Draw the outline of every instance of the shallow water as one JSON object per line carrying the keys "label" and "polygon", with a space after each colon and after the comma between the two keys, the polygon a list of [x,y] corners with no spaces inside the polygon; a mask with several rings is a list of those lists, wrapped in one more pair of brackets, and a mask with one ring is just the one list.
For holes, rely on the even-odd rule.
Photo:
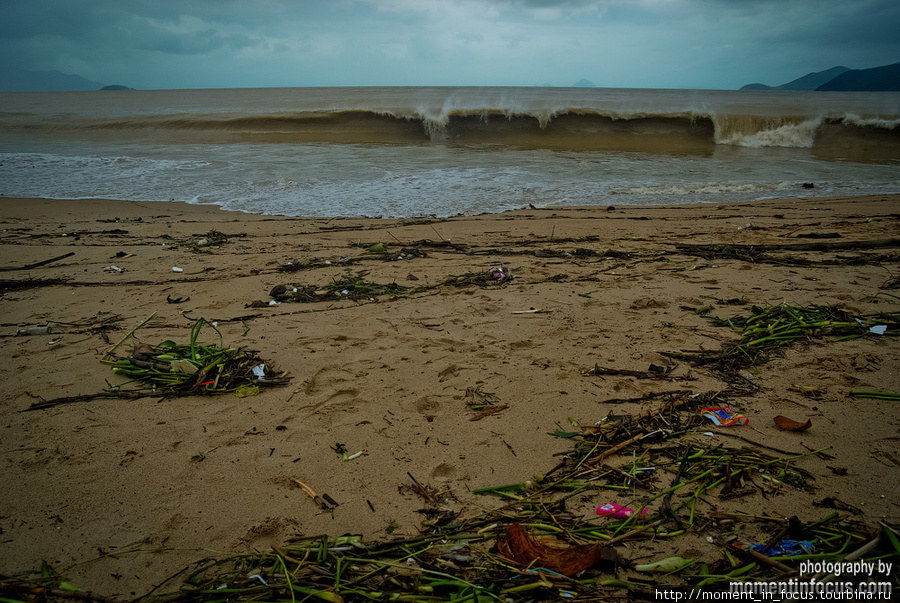
{"label": "shallow water", "polygon": [[75,198],[99,197],[208,203],[255,213],[294,215],[443,216],[501,211],[531,204],[538,206],[730,202],[775,197],[894,193],[900,191],[900,94],[625,90],[586,88],[316,88],[0,94],[0,193],[7,196]]}

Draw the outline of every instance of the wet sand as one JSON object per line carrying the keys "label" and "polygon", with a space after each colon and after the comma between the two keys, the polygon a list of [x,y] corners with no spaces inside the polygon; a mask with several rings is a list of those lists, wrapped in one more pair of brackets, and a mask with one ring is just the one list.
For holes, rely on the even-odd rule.
{"label": "wet sand", "polygon": [[[732,205],[526,209],[500,214],[439,220],[311,219],[250,215],[170,202],[78,201],[0,199],[1,334],[7,363],[2,382],[0,525],[0,575],[35,569],[45,560],[77,584],[111,596],[140,595],[210,549],[225,551],[265,550],[294,536],[351,533],[379,539],[416,535],[424,520],[421,499],[397,489],[415,480],[451,491],[447,506],[467,516],[499,503],[470,490],[529,479],[550,470],[572,443],[548,434],[592,425],[610,413],[634,413],[655,405],[646,395],[675,388],[707,393],[728,387],[716,374],[683,362],[672,372],[674,382],[585,373],[594,366],[637,371],[674,362],[662,352],[718,349],[735,335],[698,314],[699,307],[723,318],[747,313],[752,305],[833,305],[856,315],[898,311],[900,196],[778,200]],[[764,446],[797,451],[831,447],[832,460],[808,456],[802,465],[815,479],[814,492],[785,488],[775,496],[723,502],[719,508],[814,519],[823,513],[811,503],[830,496],[862,509],[865,523],[900,522],[900,418],[895,401],[851,398],[854,388],[900,392],[900,349],[896,336],[797,345],[752,371],[752,388],[729,403],[751,422],[733,430]],[[290,383],[244,399],[233,396],[83,400],[23,413],[40,400],[93,394],[123,381],[101,362],[104,352],[151,315],[115,353],[126,356],[135,343],[186,342],[197,318],[214,321],[226,344],[248,348],[293,378]],[[322,287],[348,273],[409,288],[403,294],[268,305],[275,285]],[[776,249],[743,257],[704,254],[677,245],[789,245],[840,242],[833,249]],[[446,284],[454,276],[485,273],[503,264],[513,278],[487,286]],[[474,422],[469,403],[475,390],[508,408]],[[591,493],[571,502],[587,516],[602,502],[630,503],[628,496]],[[291,480],[298,479],[340,503],[330,511],[320,510]],[[781,432],[771,420],[778,414],[814,424],[804,433]],[[669,554],[703,554],[705,542],[689,539],[667,544]],[[227,242],[214,248],[196,244],[213,230],[227,235]],[[24,328],[49,324],[47,335],[15,335]],[[111,552],[184,549],[110,557]],[[380,242],[394,262],[368,250]],[[734,444],[734,438],[716,433],[709,442]],[[33,268],[12,270],[68,254],[72,255]],[[640,402],[613,404],[607,400],[644,397]],[[214,343],[219,337],[207,328],[200,338]],[[880,241],[869,249],[851,243]],[[296,259],[300,270],[283,272]]]}

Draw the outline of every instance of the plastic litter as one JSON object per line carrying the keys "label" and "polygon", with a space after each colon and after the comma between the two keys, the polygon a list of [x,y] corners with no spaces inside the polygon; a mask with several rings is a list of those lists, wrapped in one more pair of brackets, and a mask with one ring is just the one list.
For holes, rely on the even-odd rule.
{"label": "plastic litter", "polygon": [[[607,503],[597,508],[597,514],[600,515],[614,517],[612,518],[626,519],[635,514],[635,510],[612,503]],[[647,508],[641,510],[641,511],[637,518],[643,519],[647,514]]]}
{"label": "plastic litter", "polygon": [[252,371],[255,376],[260,380],[265,380],[265,363],[253,367]]}
{"label": "plastic litter", "polygon": [[870,327],[869,331],[874,334],[880,335],[884,335],[887,330],[887,325],[875,325],[877,326]]}
{"label": "plastic litter", "polygon": [[510,270],[507,266],[501,265],[499,267],[493,268],[490,272],[492,277],[501,282],[510,278],[511,278],[512,274]]}
{"label": "plastic litter", "polygon": [[736,414],[728,407],[712,407],[710,408],[705,408],[701,410],[701,415],[711,420],[715,424],[719,426],[740,426],[749,424],[749,419],[745,416]]}
{"label": "plastic litter", "polygon": [[[804,554],[812,554],[814,551],[814,544],[808,541],[788,540],[782,540],[781,542],[763,554],[769,557],[780,556],[794,556]],[[753,544],[748,547],[758,552],[762,552],[767,546],[763,544]]]}
{"label": "plastic litter", "polygon": [[51,329],[49,325],[41,325],[39,326],[29,326],[22,329],[18,329],[16,332],[16,336],[24,336],[47,335],[51,334]]}
{"label": "plastic litter", "polygon": [[176,273],[182,273],[183,271],[183,269],[179,267],[172,267],[172,271]]}

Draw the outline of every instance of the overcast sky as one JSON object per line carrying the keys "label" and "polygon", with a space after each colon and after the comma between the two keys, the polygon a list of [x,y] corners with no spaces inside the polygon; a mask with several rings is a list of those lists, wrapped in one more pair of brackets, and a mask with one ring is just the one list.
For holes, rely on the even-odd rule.
{"label": "overcast sky", "polygon": [[181,0],[0,0],[0,52],[6,65],[28,70],[59,70],[105,84],[121,84],[139,89],[232,87],[394,85],[569,85],[583,78],[605,87],[711,88],[732,89],[754,82],[776,85],[837,65],[865,68],[900,62],[900,2],[894,0]]}

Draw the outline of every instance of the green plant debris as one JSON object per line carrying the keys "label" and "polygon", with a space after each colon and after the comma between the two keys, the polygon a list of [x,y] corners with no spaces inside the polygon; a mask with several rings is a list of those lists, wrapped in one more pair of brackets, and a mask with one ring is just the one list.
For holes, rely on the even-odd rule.
{"label": "green plant debris", "polygon": [[289,377],[275,372],[254,352],[214,344],[199,344],[199,337],[202,327],[206,325],[219,332],[214,326],[201,318],[192,326],[189,344],[177,344],[172,341],[164,341],[157,345],[138,344],[129,357],[105,362],[111,365],[116,374],[131,379],[128,383],[116,387],[118,391],[124,391],[129,383],[137,383],[140,389],[151,389],[160,395],[171,396],[182,396],[204,394],[234,393],[240,397],[256,394],[260,386],[283,385],[289,381]]}
{"label": "green plant debris", "polygon": [[401,295],[407,293],[409,289],[396,283],[382,284],[372,282],[365,280],[366,272],[355,274],[348,272],[339,278],[333,279],[328,283],[320,286],[310,285],[291,286],[279,285],[271,289],[270,296],[278,302],[292,302],[309,303],[340,299],[360,300],[382,295]]}
{"label": "green plant debris", "polygon": [[[228,235],[216,230],[211,230],[206,233],[201,235],[196,235],[191,238],[189,245],[194,252],[201,253],[210,253],[212,249],[219,247],[227,243],[229,239]],[[245,235],[236,235],[240,237]]]}
{"label": "green plant debris", "polygon": [[900,394],[889,392],[876,391],[854,390],[850,392],[850,396],[857,398],[865,398],[878,399],[893,400],[895,401],[900,400]]}
{"label": "green plant debris", "polygon": [[[706,428],[697,415],[698,407],[724,403],[720,393],[681,396],[634,415],[607,418],[572,437],[571,449],[555,468],[523,482],[478,488],[471,493],[495,497],[500,504],[466,518],[439,508],[445,496],[415,481],[400,492],[417,494],[431,506],[422,512],[427,518],[416,536],[398,537],[398,521],[387,522],[385,540],[366,543],[360,536],[296,537],[272,549],[246,555],[197,551],[203,558],[133,601],[143,603],[203,603],[267,601],[326,601],[517,602],[557,600],[561,597],[593,601],[651,599],[660,586],[719,590],[731,582],[770,582],[798,572],[802,561],[840,561],[852,554],[859,560],[895,559],[900,547],[895,526],[869,526],[834,513],[812,521],[778,516],[722,512],[714,502],[746,490],[772,499],[782,490],[808,486],[812,477],[800,466],[808,454],[776,456],[751,447],[734,448],[718,445],[703,449],[686,438]],[[45,570],[0,579],[0,599],[33,603],[38,588],[43,601],[60,599],[65,573]],[[582,571],[566,576],[544,568],[555,560],[541,556],[574,549],[605,552]],[[751,544],[780,542],[784,537],[811,543],[808,551],[794,557],[780,556],[765,564],[748,552]],[[637,512],[625,520],[599,516],[570,509],[572,498],[582,495],[592,506],[617,499]],[[526,534],[534,562],[505,557],[514,530]],[[660,552],[660,544],[691,534],[691,559],[665,560],[675,552]],[[166,550],[120,551],[115,555],[166,554]],[[114,601],[91,594],[90,601],[110,603]],[[203,462],[208,452],[191,460]]]}
{"label": "green plant debris", "polygon": [[464,397],[471,411],[482,411],[498,402],[499,398],[496,394],[482,391],[480,386],[467,388]]}
{"label": "green plant debris", "polygon": [[787,347],[825,337],[839,341],[874,335],[873,327],[882,326],[884,335],[900,335],[900,312],[882,313],[855,318],[845,311],[829,306],[798,307],[783,303],[779,305],[764,308],[753,305],[750,316],[742,316],[726,319],[710,316],[711,323],[716,326],[728,326],[741,335],[739,340],[725,344],[720,352],[712,351],[680,353],[662,352],[668,357],[686,360],[695,365],[707,365],[725,374],[734,376],[741,369],[766,363],[775,354]]}

